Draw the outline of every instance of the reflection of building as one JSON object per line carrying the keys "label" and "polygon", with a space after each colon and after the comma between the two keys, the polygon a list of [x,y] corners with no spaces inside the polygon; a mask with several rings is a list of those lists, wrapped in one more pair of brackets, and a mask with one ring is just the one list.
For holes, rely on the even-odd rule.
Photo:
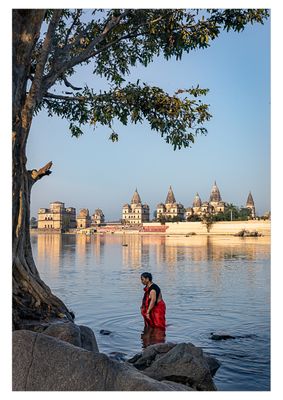
{"label": "reflection of building", "polygon": [[65,204],[56,200],[55,202],[51,203],[49,209],[44,208],[40,208],[38,212],[38,230],[52,230],[60,232],[75,228],[76,226],[76,212],[75,208],[71,207],[65,208]]}
{"label": "reflection of building", "polygon": [[125,204],[123,207],[122,213],[122,217],[123,223],[128,224],[140,224],[144,222],[149,222],[149,206],[146,204],[142,204],[141,199],[136,189],[132,198],[130,206],[129,204]]}
{"label": "reflection of building", "polygon": [[181,203],[177,203],[171,186],[170,185],[169,189],[165,202],[165,204],[161,203],[160,202],[157,206],[157,219],[163,218],[171,220],[175,219],[179,220],[183,220],[184,216],[185,209]]}
{"label": "reflection of building", "polygon": [[[51,234],[45,233],[47,234],[41,234],[37,235],[37,254],[36,258],[38,263],[43,266],[45,270],[49,271],[49,272],[52,277],[57,275],[59,271],[60,264],[62,261],[62,235],[58,233],[59,234]],[[46,273],[46,271],[43,272]]]}
{"label": "reflection of building", "polygon": [[91,219],[89,214],[89,210],[87,209],[81,209],[78,215],[77,220],[77,228],[83,228],[81,229],[87,228],[91,226]]}
{"label": "reflection of building", "polygon": [[93,215],[92,216],[92,224],[95,225],[99,225],[105,222],[105,218],[103,213],[101,209],[96,209]]}
{"label": "reflection of building", "polygon": [[255,218],[255,206],[253,198],[251,192],[249,192],[249,193],[246,204],[246,208],[250,209],[251,211],[251,217],[254,218]]}
{"label": "reflection of building", "polygon": [[122,253],[123,261],[123,265],[127,267],[131,266],[134,267],[139,267],[142,265],[148,265],[149,261],[149,243],[145,242],[145,237],[141,235],[123,235],[122,243],[128,245],[123,247]]}

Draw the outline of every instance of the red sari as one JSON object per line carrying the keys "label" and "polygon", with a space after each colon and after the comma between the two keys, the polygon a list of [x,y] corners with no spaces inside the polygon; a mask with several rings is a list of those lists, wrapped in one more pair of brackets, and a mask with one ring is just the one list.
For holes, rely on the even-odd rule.
{"label": "red sari", "polygon": [[144,318],[145,326],[149,326],[159,328],[165,329],[166,327],[166,321],[165,316],[166,310],[166,306],[165,301],[161,300],[156,304],[154,306],[151,310],[148,318],[146,315],[147,310],[150,303],[150,299],[148,291],[150,289],[146,286],[144,289],[145,292],[143,300],[142,308],[141,312]]}

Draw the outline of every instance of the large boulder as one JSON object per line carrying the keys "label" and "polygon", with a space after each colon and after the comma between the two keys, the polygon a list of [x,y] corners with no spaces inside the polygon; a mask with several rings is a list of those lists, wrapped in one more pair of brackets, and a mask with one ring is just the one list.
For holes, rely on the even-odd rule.
{"label": "large boulder", "polygon": [[51,336],[26,330],[13,331],[13,390],[16,391],[177,391],[191,390],[184,385],[161,383],[145,375],[128,363],[120,363],[110,359],[104,354],[86,350]]}
{"label": "large boulder", "polygon": [[83,325],[79,325],[81,336],[81,347],[85,349],[90,351],[99,352],[99,351],[96,339],[94,333],[91,328],[88,327]]}
{"label": "large boulder", "polygon": [[45,334],[51,336],[56,337],[61,340],[65,341],[76,346],[81,347],[85,349],[90,351],[94,351],[99,352],[95,336],[92,330],[88,327],[81,325],[77,325],[71,322],[67,321],[68,322],[58,322],[50,324],[43,332]]}
{"label": "large boulder", "polygon": [[199,348],[190,343],[183,343],[177,344],[169,343],[148,346],[145,350],[128,361],[145,374],[150,377],[160,381],[168,380],[186,385],[195,390],[202,390],[209,391],[217,390],[212,378],[220,364],[217,360],[203,353],[202,349]]}

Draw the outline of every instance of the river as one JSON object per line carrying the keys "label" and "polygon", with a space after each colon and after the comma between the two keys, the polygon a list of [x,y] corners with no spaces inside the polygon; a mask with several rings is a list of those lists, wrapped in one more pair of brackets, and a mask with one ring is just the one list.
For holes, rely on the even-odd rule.
{"label": "river", "polygon": [[[152,273],[154,282],[160,286],[167,309],[166,316],[167,323],[166,336],[159,341],[182,342],[190,342],[216,357],[222,364],[215,376],[214,381],[218,389],[224,391],[270,391],[270,237],[242,238],[223,236],[204,236],[176,237],[141,235],[127,235],[109,234],[88,236],[82,235],[32,234],[31,238],[34,257],[41,277],[76,315],[75,323],[90,326],[95,333],[100,351],[109,354],[114,351],[124,353],[130,358],[148,344],[148,339],[143,333],[143,319],[139,312],[144,289],[140,281],[140,273],[147,271]],[[211,332],[228,334],[236,338],[220,341],[211,340]],[[112,331],[110,335],[99,334],[102,329]]]}

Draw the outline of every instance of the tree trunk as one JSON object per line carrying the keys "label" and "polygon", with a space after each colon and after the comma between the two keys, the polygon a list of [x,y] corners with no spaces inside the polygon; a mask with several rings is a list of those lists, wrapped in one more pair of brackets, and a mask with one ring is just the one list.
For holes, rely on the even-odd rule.
{"label": "tree trunk", "polygon": [[73,316],[62,301],[53,295],[49,287],[41,280],[34,262],[31,248],[29,227],[30,219],[30,195],[33,184],[44,175],[50,175],[51,162],[38,171],[34,170],[30,171],[26,170],[26,144],[32,121],[33,114],[38,98],[33,94],[33,98],[26,94],[27,83],[30,71],[31,61],[31,54],[38,39],[45,10],[13,10],[13,17],[13,133],[12,137],[13,145],[12,165],[13,181],[12,208],[12,244],[13,248],[12,255],[13,281],[13,329],[19,329],[24,328],[29,320],[45,321],[51,318],[66,318],[73,321]]}

